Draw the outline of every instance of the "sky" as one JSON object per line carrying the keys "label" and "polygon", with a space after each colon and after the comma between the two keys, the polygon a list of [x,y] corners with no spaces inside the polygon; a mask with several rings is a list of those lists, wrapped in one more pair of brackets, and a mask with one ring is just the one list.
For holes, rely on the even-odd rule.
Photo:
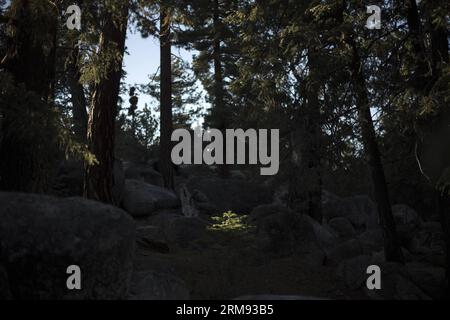
{"label": "sky", "polygon": [[160,56],[158,39],[154,38],[150,38],[144,39],[138,34],[129,33],[127,39],[126,44],[128,53],[124,59],[124,67],[127,73],[125,81],[127,84],[142,83],[146,83],[149,75],[155,73],[158,69],[160,61]]}
{"label": "sky", "polygon": [[[160,51],[158,38],[154,37],[143,39],[139,33],[135,33],[129,32],[127,38],[126,44],[128,53],[124,59],[124,68],[127,74],[124,81],[127,85],[142,84],[149,83],[149,76],[157,72],[160,64]],[[172,47],[172,54],[182,58],[186,61],[191,62],[193,53],[185,50]],[[140,93],[139,96],[139,108],[143,108],[146,103],[153,107],[156,102],[149,97]],[[128,93],[123,96],[124,101],[129,101]]]}

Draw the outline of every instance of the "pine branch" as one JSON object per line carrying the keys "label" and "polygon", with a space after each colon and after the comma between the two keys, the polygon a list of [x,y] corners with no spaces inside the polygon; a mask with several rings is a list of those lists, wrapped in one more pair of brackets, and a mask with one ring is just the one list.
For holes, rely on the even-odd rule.
{"label": "pine branch", "polygon": [[5,24],[7,23],[9,19],[5,16],[4,15],[0,15],[0,24]]}

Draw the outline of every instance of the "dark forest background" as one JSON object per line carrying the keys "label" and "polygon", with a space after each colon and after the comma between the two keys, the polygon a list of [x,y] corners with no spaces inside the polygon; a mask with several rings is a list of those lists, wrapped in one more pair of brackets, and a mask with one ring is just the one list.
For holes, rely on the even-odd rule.
{"label": "dark forest background", "polygon": [[[442,297],[449,280],[450,158],[450,127],[449,2],[445,0],[423,1],[408,0],[376,1],[342,0],[194,0],[117,0],[83,1],[0,0],[0,190],[10,194],[45,194],[58,197],[79,196],[131,211],[126,190],[154,197],[139,181],[160,188],[178,198],[179,215],[191,215],[216,229],[233,229],[233,241],[250,235],[242,225],[253,219],[257,226],[256,237],[276,241],[265,230],[269,213],[288,221],[271,220],[285,235],[287,227],[294,237],[276,244],[275,252],[280,253],[297,240],[298,229],[305,235],[304,223],[290,216],[310,217],[309,224],[327,229],[346,244],[345,255],[350,250],[347,243],[364,232],[370,242],[377,236],[367,234],[368,224],[356,222],[354,215],[370,215],[372,204],[381,240],[376,250],[363,249],[365,255],[381,250],[383,263],[406,264],[414,262],[421,279],[425,273],[435,281],[426,295],[433,298]],[[204,128],[280,128],[280,172],[274,177],[259,177],[259,168],[253,166],[175,167],[171,161],[171,132],[177,128],[190,128],[197,117],[205,117]],[[131,88],[124,85],[122,65],[128,28],[140,32],[144,38],[154,37],[160,40],[161,59],[159,72],[146,84]],[[63,11],[75,2],[82,10],[81,30],[67,30]],[[427,228],[428,242],[439,238],[439,252],[414,250],[415,236]],[[381,30],[366,29],[367,5],[379,5],[382,10]],[[159,100],[158,107],[137,108],[140,93],[150,94]],[[191,65],[172,54],[173,47],[196,52]],[[210,108],[202,115],[197,88],[199,82],[204,88]],[[160,255],[170,240],[148,240]],[[319,260],[326,264],[338,254],[328,246]],[[196,287],[194,297],[221,297],[218,293],[205,292]],[[274,293],[296,293],[302,289],[275,286]],[[243,295],[245,290],[227,290],[224,295]],[[246,293],[264,293],[262,288],[248,287]],[[138,227],[143,224],[142,216],[136,213]],[[273,270],[288,271],[278,264]]]}

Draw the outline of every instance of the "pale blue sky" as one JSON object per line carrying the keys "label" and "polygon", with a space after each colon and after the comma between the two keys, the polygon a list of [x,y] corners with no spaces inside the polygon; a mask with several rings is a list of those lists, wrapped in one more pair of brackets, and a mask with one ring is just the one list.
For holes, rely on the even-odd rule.
{"label": "pale blue sky", "polygon": [[125,80],[127,84],[142,83],[146,83],[149,75],[156,72],[160,63],[160,56],[158,39],[152,37],[150,38],[144,39],[138,34],[129,33],[126,43],[128,54],[125,56],[124,65],[127,75]]}
{"label": "pale blue sky", "polygon": [[[149,75],[153,74],[157,72],[160,64],[160,57],[159,38],[151,37],[144,39],[139,33],[129,32],[126,43],[128,53],[124,59],[124,68],[127,73],[126,77],[123,81],[128,85],[141,84],[145,84],[149,82]],[[192,57],[193,53],[185,50],[173,47],[171,52],[175,55],[184,59],[185,61],[192,62]],[[147,103],[154,108],[156,102],[149,97],[139,93],[139,108],[143,108],[146,102]],[[128,93],[123,97],[126,102],[128,101]]]}
{"label": "pale blue sky", "polygon": [[[149,82],[149,75],[153,74],[157,72],[160,64],[160,57],[159,38],[151,37],[145,39],[138,33],[133,33],[129,32],[126,43],[128,53],[124,59],[124,68],[127,73],[127,75],[124,81],[129,85],[138,84],[144,84]],[[184,59],[185,61],[192,62],[192,53],[185,50],[172,47],[172,53]],[[148,101],[143,96],[142,100]],[[143,107],[143,102],[139,104]]]}

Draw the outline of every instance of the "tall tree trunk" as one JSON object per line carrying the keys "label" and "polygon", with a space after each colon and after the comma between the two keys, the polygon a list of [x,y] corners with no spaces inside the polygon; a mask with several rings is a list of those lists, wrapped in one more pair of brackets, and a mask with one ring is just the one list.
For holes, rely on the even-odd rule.
{"label": "tall tree trunk", "polygon": [[[51,89],[54,79],[54,57],[56,32],[58,20],[57,19],[58,11],[50,4],[43,4],[36,0],[14,0],[11,4],[9,12],[9,42],[7,45],[8,49],[6,55],[1,62],[1,67],[10,72],[14,79],[16,84],[24,84],[26,89],[35,93],[44,100],[47,101],[50,95]],[[35,6],[38,10],[36,11],[32,10]]]}
{"label": "tall tree trunk", "polygon": [[[436,20],[431,17],[431,13],[427,12],[428,25],[430,26],[431,38],[431,50],[432,72],[432,80],[430,86],[430,90],[442,75],[443,67],[450,62],[449,51],[449,44],[448,39],[449,33],[446,27],[436,23]],[[446,299],[450,298],[450,187],[446,187],[442,190],[437,190],[439,199],[439,211],[443,230],[445,235],[446,249]],[[436,12],[441,12],[443,21],[446,21],[446,15],[447,13],[436,8]],[[443,105],[441,112],[448,112],[445,110],[446,102],[440,101],[441,105]],[[430,3],[432,6],[434,3]],[[445,164],[449,165],[448,162]]]}
{"label": "tall tree trunk", "polygon": [[[47,2],[42,2],[35,0],[13,0],[8,11],[7,44],[6,54],[1,61],[0,67],[11,75],[16,86],[23,85],[27,91],[34,93],[37,100],[51,102],[54,80],[56,30],[58,21],[58,12],[53,5]],[[18,133],[14,121],[14,111],[11,115],[6,112],[2,127],[6,133],[3,137],[0,147],[0,189],[9,191],[38,192],[43,188],[42,181],[46,177],[43,168],[50,166],[23,146],[24,142]],[[32,110],[27,106],[23,106],[23,112],[31,117],[35,114],[47,113],[46,107],[50,111],[50,105],[42,104],[42,109]],[[39,123],[40,127],[46,124]]]}
{"label": "tall tree trunk", "polygon": [[160,13],[160,68],[161,72],[160,81],[160,136],[160,166],[163,179],[164,187],[168,189],[174,189],[174,173],[171,155],[172,144],[171,137],[173,130],[172,92],[172,68],[171,45],[171,14],[170,9],[162,5],[161,4]]}
{"label": "tall tree trunk", "polygon": [[416,0],[408,0],[410,1],[406,4],[407,8],[407,17],[406,15],[409,30],[409,34],[412,42],[412,47],[414,52],[415,64],[410,81],[410,85],[415,89],[420,91],[424,89],[424,83],[428,83],[426,74],[427,75],[429,70],[429,66],[427,62],[423,29]]}
{"label": "tall tree trunk", "polygon": [[[113,171],[114,163],[114,150],[115,124],[122,72],[122,67],[128,19],[129,1],[116,1],[115,12],[109,11],[105,13],[105,24],[100,38],[99,49],[99,54],[101,55],[111,51],[111,47],[115,49],[117,58],[112,61],[106,73],[94,87],[94,90],[89,118],[88,131],[88,144],[90,152],[96,156],[97,163],[93,164],[87,164],[85,172],[85,196],[89,198],[107,203],[114,203],[112,188],[114,183]],[[107,58],[111,58],[110,54]]]}
{"label": "tall tree trunk", "polygon": [[[223,135],[227,127],[226,113],[224,99],[224,89],[223,74],[221,52],[221,40],[222,36],[221,32],[220,9],[219,0],[214,0],[213,15],[213,30],[214,34],[213,45],[214,78],[214,106],[212,114],[213,122],[215,128],[221,130]],[[219,173],[222,178],[226,178],[230,176],[229,170],[229,166],[225,163],[219,166]],[[223,155],[226,155],[226,147],[224,143]]]}
{"label": "tall tree trunk", "polygon": [[68,84],[71,96],[72,109],[74,126],[74,131],[79,141],[83,142],[87,142],[87,126],[88,122],[87,103],[85,94],[83,86],[80,82],[81,75],[78,64],[79,62],[79,48],[77,47],[73,49],[70,55],[67,66],[67,70]]}
{"label": "tall tree trunk", "polygon": [[304,212],[322,224],[322,207],[321,203],[322,191],[321,162],[320,148],[321,126],[321,118],[319,96],[320,87],[317,77],[318,64],[317,63],[317,53],[314,49],[310,49],[310,53],[308,57],[309,74],[309,78],[306,90],[306,104],[297,114],[298,119],[295,122],[299,124],[297,128],[292,135],[293,158],[292,161],[293,165],[289,189],[289,206],[294,209]]}
{"label": "tall tree trunk", "polygon": [[[431,39],[431,48],[432,80],[432,84],[435,84],[436,82],[442,74],[442,71],[445,64],[448,64],[450,59],[449,54],[449,43],[448,39],[449,35],[449,31],[446,25],[439,24],[433,16],[431,12],[427,12],[427,18],[429,27],[430,25]],[[439,8],[435,8],[437,12],[441,12],[441,17],[440,17],[442,21],[447,21],[448,12],[443,11]],[[431,7],[435,2],[430,2]]]}
{"label": "tall tree trunk", "polygon": [[366,83],[363,72],[363,65],[355,42],[351,38],[350,43],[352,50],[352,75],[356,97],[356,102],[358,110],[358,118],[362,136],[366,158],[370,170],[379,217],[384,237],[384,248],[386,261],[390,261],[403,263],[404,259],[400,244],[399,243],[387,186],[384,170],[378,145],[376,139],[376,135],[370,108]]}
{"label": "tall tree trunk", "polygon": [[439,198],[438,208],[441,220],[442,228],[444,232],[445,236],[446,250],[446,297],[449,298],[450,296],[450,188],[447,187],[445,190],[439,191],[438,200]]}
{"label": "tall tree trunk", "polygon": [[[408,9],[408,24],[410,37],[422,45],[413,47],[416,58],[415,60],[421,60],[421,64],[427,65],[427,68],[422,67],[419,71],[416,77],[423,80],[413,87],[420,96],[425,97],[433,95],[432,90],[436,83],[442,75],[443,67],[449,63],[449,54],[448,31],[445,25],[438,24],[435,16],[431,16],[433,12],[442,14],[441,18],[446,21],[448,12],[439,7],[442,3],[431,1],[424,5],[424,13],[430,36],[430,48],[426,51],[425,42],[426,37],[423,32],[419,34],[417,30],[422,30],[422,23],[419,16],[419,12],[415,0],[410,0],[411,3]],[[438,208],[445,237],[446,247],[446,296],[450,298],[450,191],[448,187],[441,190],[439,183],[440,175],[436,176],[432,175],[431,181],[436,189],[436,193],[438,200]],[[436,155],[437,161],[440,165],[435,164],[431,165],[440,167],[437,171],[441,170],[440,174],[443,174],[449,165],[447,156],[439,150],[432,152]],[[436,117],[443,119],[444,125],[448,125],[445,120],[448,116],[448,112],[445,107],[446,103],[439,95],[430,97],[441,106],[439,113]],[[438,145],[442,148],[446,148],[447,140],[442,137],[447,134],[440,132],[440,125],[433,124],[435,127],[430,131],[434,131],[437,136],[427,137],[438,141],[444,139],[443,143]],[[419,137],[426,137],[427,127],[429,121],[422,123],[418,120],[416,127]],[[427,62],[429,62],[429,68]]]}

